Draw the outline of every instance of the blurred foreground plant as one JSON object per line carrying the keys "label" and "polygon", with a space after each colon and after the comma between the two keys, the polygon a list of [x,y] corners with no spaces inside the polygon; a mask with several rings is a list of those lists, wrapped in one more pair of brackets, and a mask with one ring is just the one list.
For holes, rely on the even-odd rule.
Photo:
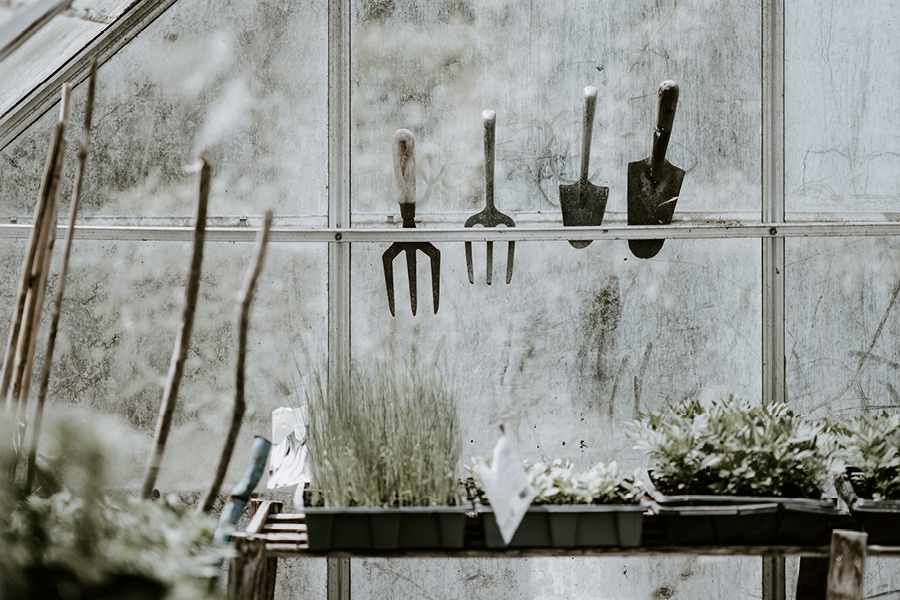
{"label": "blurred foreground plant", "polygon": [[76,421],[60,419],[49,425],[42,439],[44,451],[37,475],[35,493],[28,495],[10,472],[16,450],[10,445],[12,427],[3,427],[0,455],[5,483],[0,490],[0,553],[0,597],[46,600],[87,597],[188,600],[216,597],[209,582],[216,576],[223,549],[213,542],[214,518],[194,513],[175,499],[151,500],[110,496],[107,492],[113,479],[112,453],[98,428]]}

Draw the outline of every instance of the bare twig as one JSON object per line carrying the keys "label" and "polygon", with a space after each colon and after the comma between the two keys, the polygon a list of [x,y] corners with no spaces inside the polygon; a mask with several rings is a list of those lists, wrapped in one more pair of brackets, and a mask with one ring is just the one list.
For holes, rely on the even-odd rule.
{"label": "bare twig", "polygon": [[35,213],[27,251],[23,262],[21,278],[17,293],[16,307],[13,315],[4,357],[2,375],[0,379],[0,397],[6,404],[7,409],[12,409],[16,406],[15,397],[8,394],[13,380],[20,339],[26,314],[29,292],[33,292],[35,281],[34,276],[35,266],[44,262],[38,256],[46,246],[45,227],[46,221],[50,220],[65,150],[65,141],[64,137],[68,112],[70,88],[68,84],[63,86],[61,100],[60,118],[53,135]]}
{"label": "bare twig", "polygon": [[247,338],[249,326],[249,313],[257,281],[261,273],[272,220],[272,210],[265,213],[262,227],[259,232],[254,260],[248,270],[246,279],[240,297],[238,331],[238,346],[235,376],[235,394],[233,412],[229,429],[213,481],[207,494],[198,510],[205,513],[211,511],[225,477],[229,465],[245,411],[245,371]]}
{"label": "bare twig", "polygon": [[78,153],[78,161],[72,196],[66,242],[56,290],[54,306],[45,354],[40,377],[40,385],[35,410],[25,472],[25,494],[30,493],[33,484],[36,454],[42,423],[42,417],[48,386],[51,365],[54,352],[64,292],[77,212],[82,188],[84,170],[88,154],[90,134],[96,84],[97,62],[92,63],[89,77],[82,138]]}
{"label": "bare twig", "polygon": [[181,327],[177,337],[156,429],[154,443],[148,463],[142,488],[142,497],[146,499],[152,497],[176,404],[178,391],[189,346],[200,281],[207,208],[209,194],[211,166],[204,151],[200,158],[200,179],[192,256],[185,296]]}

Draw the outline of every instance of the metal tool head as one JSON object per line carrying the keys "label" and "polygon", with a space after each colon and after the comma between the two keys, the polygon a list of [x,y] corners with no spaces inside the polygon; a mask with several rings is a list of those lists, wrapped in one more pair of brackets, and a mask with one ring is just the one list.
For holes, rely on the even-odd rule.
{"label": "metal tool head", "polygon": [[[593,122],[598,91],[594,86],[587,86],[584,91],[585,105],[584,109],[580,179],[577,183],[559,186],[560,203],[562,212],[564,226],[601,226],[605,212],[609,191],[607,187],[596,186],[588,181],[588,176]],[[568,241],[574,248],[584,248],[591,244],[591,240],[575,241]]]}
{"label": "metal tool head", "polygon": [[[629,163],[627,196],[628,200],[628,225],[665,225],[671,222],[685,174],[684,170],[670,164],[665,157],[677,105],[679,89],[674,82],[666,81],[660,84],[657,125],[655,130],[652,154],[645,159]],[[629,240],[629,246],[633,254],[640,258],[651,258],[657,254],[665,240]]]}
{"label": "metal tool head", "polygon": [[[496,227],[502,225],[509,227],[515,227],[515,222],[511,217],[497,210],[494,204],[494,159],[496,114],[491,110],[485,110],[482,114],[484,129],[485,174],[485,208],[466,220],[465,227],[472,227],[478,225],[485,227]],[[474,272],[471,242],[465,242],[465,248],[468,278],[470,283],[474,284]],[[492,282],[493,242],[487,242],[486,269],[486,282],[489,286]],[[508,249],[506,279],[507,285],[511,282],[514,260],[515,242],[509,242]]]}
{"label": "metal tool head", "polygon": [[[416,252],[420,251],[430,258],[431,266],[433,310],[436,315],[439,306],[440,268],[440,251],[430,242],[394,242],[383,254],[382,258],[390,313],[395,317],[395,301],[393,271],[393,261],[401,252],[405,252],[412,314],[417,314]],[[416,191],[414,150],[415,142],[412,133],[404,129],[395,132],[393,140],[393,153],[395,177],[398,185],[401,215],[404,228],[415,228],[415,209]]]}

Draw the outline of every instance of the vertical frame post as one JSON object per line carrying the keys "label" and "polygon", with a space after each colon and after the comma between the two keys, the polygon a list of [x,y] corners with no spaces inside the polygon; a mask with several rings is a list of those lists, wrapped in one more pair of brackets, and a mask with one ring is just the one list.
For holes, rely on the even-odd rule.
{"label": "vertical frame post", "polygon": [[[762,221],[772,223],[783,223],[785,219],[784,97],[785,37],[785,0],[763,0],[761,17],[762,117],[762,174]],[[785,374],[785,239],[773,236],[761,239],[762,269],[762,399],[764,404],[786,401]],[[762,558],[762,600],[785,600],[785,560],[783,556]]]}
{"label": "vertical frame post", "polygon": [[[351,226],[350,135],[350,87],[351,83],[350,54],[351,30],[350,24],[351,0],[328,0],[328,226],[334,228],[346,228]],[[330,381],[343,377],[349,368],[351,323],[350,318],[351,252],[350,245],[336,240],[328,245],[328,377]],[[327,600],[350,600],[350,558],[327,558]]]}

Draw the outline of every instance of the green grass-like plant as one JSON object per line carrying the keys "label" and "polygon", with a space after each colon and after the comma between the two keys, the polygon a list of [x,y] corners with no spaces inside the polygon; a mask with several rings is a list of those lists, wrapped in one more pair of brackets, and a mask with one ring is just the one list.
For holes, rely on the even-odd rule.
{"label": "green grass-like plant", "polygon": [[881,414],[860,416],[842,424],[836,424],[835,429],[838,434],[839,454],[841,462],[848,466],[857,468],[861,471],[852,476],[854,488],[859,497],[877,500],[900,500],[900,415]]}
{"label": "green grass-like plant", "polygon": [[730,397],[705,408],[697,401],[688,401],[669,406],[655,413],[642,415],[628,426],[628,435],[637,442],[634,448],[648,452],[652,462],[654,483],[661,492],[668,495],[685,494],[819,498],[829,470],[830,445],[834,443],[824,424],[815,422],[795,413],[786,404],[755,405]]}
{"label": "green grass-like plant", "polygon": [[381,362],[367,371],[355,365],[342,381],[327,386],[320,377],[308,392],[309,420],[308,444],[313,493],[311,503],[332,507],[385,507],[454,505],[460,502],[460,489],[457,472],[461,449],[458,409],[454,391],[439,374]]}

